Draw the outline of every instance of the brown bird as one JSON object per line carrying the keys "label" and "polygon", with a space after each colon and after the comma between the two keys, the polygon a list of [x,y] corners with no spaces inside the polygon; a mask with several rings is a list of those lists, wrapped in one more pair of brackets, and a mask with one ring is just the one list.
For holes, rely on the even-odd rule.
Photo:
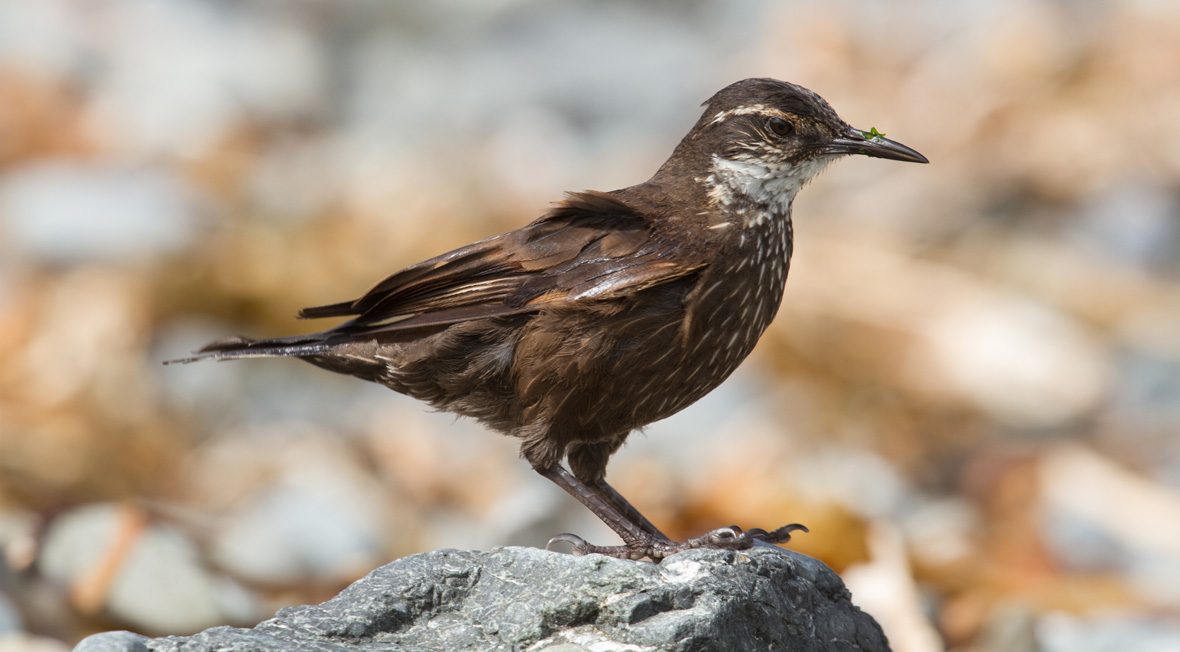
{"label": "brown bird", "polygon": [[791,207],[797,191],[834,159],[849,153],[926,164],[923,155],[876,132],[853,129],[818,94],[797,85],[771,79],[747,79],[725,87],[706,102],[703,115],[650,180],[617,191],[573,193],[533,223],[415,264],[386,278],[358,299],[301,310],[303,318],[352,317],[348,322],[316,334],[258,340],[235,338],[212,343],[181,363],[203,358],[296,357],[323,368],[381,384],[446,411],[473,418],[521,441],[521,454],[537,471],[587,506],[622,538],[622,546],[595,546],[570,533],[556,536],[579,553],[596,552],[627,558],[657,560],[692,547],[747,548],[757,541],[784,543],[801,525],[791,524],[772,531],[723,527],[684,542],[671,541],[605,481],[606,463],[632,431],[684,409],[724,381],[749,354],[779,309],[792,251]]}

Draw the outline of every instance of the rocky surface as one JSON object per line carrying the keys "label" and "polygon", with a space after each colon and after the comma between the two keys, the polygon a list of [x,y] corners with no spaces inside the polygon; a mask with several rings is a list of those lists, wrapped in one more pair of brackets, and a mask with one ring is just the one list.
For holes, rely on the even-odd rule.
{"label": "rocky surface", "polygon": [[878,623],[851,603],[850,594],[836,574],[821,562],[793,552],[765,546],[744,552],[701,550],[679,554],[660,564],[616,560],[596,555],[581,557],[511,546],[486,552],[443,550],[411,556],[381,567],[323,604],[290,607],[251,629],[216,627],[189,637],[148,638],[125,632],[104,633],[82,640],[76,652],[104,652],[276,650],[527,650],[547,652],[681,650],[888,650],[888,644]]}

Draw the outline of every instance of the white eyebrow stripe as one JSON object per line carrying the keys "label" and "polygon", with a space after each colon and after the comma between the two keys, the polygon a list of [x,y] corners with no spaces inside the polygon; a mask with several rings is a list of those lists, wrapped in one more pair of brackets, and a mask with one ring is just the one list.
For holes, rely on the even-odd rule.
{"label": "white eyebrow stripe", "polygon": [[734,116],[757,114],[769,117],[777,117],[786,118],[791,117],[787,113],[778,109],[762,104],[756,104],[752,105],[747,105],[724,111],[718,112],[709,123],[716,124]]}

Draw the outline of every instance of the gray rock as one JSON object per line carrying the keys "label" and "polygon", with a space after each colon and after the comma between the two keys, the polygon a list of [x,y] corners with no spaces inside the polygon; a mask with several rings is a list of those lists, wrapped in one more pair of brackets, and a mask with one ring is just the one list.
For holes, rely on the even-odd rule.
{"label": "gray rock", "polygon": [[[105,596],[104,608],[113,616],[134,626],[153,631],[193,631],[229,620],[240,622],[243,617],[258,613],[253,596],[230,579],[212,572],[201,562],[201,553],[195,542],[182,531],[162,523],[154,523],[145,527],[127,553]],[[74,508],[55,519],[48,530],[38,560],[38,568],[45,578],[59,586],[74,586],[102,563],[127,516],[114,503],[95,503]]]}
{"label": "gray rock", "polygon": [[815,559],[767,546],[744,552],[697,550],[677,555],[660,564],[616,560],[595,555],[578,557],[528,548],[500,548],[487,552],[444,550],[411,556],[381,567],[323,604],[287,608],[252,629],[217,627],[189,637],[145,638],[118,631],[85,638],[75,649],[80,652],[286,650],[526,650],[538,652],[687,650],[889,650],[880,625],[852,604],[848,592],[835,572]]}
{"label": "gray rock", "polygon": [[1180,649],[1180,625],[1167,619],[1143,614],[1095,614],[1080,616],[1057,612],[1045,615],[1036,622],[1034,628],[1035,640],[1034,649],[1045,652],[1105,652],[1117,650],[1134,650],[1138,652],[1173,652]]}
{"label": "gray rock", "polygon": [[0,227],[14,250],[51,264],[116,263],[179,250],[191,242],[205,223],[206,203],[199,191],[178,175],[157,169],[114,164],[94,164],[63,160],[48,160],[40,163],[25,165],[5,175],[0,183]]}

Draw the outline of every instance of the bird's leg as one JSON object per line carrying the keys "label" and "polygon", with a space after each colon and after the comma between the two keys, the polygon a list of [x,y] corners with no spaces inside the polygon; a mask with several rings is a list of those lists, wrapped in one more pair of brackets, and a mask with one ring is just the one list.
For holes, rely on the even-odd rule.
{"label": "bird's leg", "polygon": [[620,515],[641,529],[648,535],[646,543],[655,543],[670,544],[671,540],[636,508],[605,481],[605,470],[610,457],[624,442],[628,433],[622,432],[613,437],[594,442],[580,442],[568,448],[566,452],[570,470],[575,479],[585,485],[602,500],[613,506]]}
{"label": "bird's leg", "polygon": [[786,543],[795,531],[809,531],[802,524],[789,524],[772,531],[756,528],[745,530],[735,525],[716,529],[702,535],[678,543],[669,539],[624,498],[603,480],[586,484],[559,464],[536,469],[539,473],[552,481],[581,502],[622,538],[624,543],[620,546],[600,546],[592,544],[574,534],[564,533],[551,538],[547,547],[563,542],[571,545],[574,553],[579,555],[597,553],[624,559],[638,560],[648,558],[658,561],[675,553],[695,548],[748,549],[757,542],[774,543]]}
{"label": "bird's leg", "polygon": [[[579,479],[559,464],[554,464],[546,467],[536,467],[537,472],[556,484],[588,508],[623,539],[624,546],[595,546],[572,534],[561,534],[554,537],[549,541],[549,548],[555,543],[564,541],[572,545],[575,554],[599,553],[622,558],[641,559],[649,555],[649,549],[654,542],[654,535],[646,530],[640,523],[633,522],[625,515],[602,493]],[[642,520],[648,526],[654,528],[646,518]],[[631,511],[638,513],[632,506]],[[666,537],[660,536],[666,541]]]}
{"label": "bird's leg", "polygon": [[608,501],[622,514],[657,540],[664,543],[672,543],[672,541],[624,497],[603,479],[588,483],[591,489]]}

